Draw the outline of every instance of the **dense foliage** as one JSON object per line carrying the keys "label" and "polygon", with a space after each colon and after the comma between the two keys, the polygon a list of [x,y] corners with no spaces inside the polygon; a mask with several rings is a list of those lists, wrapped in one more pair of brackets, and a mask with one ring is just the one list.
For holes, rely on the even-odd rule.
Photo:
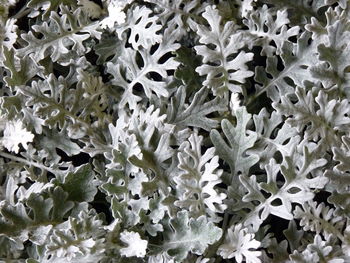
{"label": "dense foliage", "polygon": [[143,0],[0,0],[0,262],[50,263],[71,262],[78,263],[147,262],[151,263],[276,262],[313,262],[350,263],[350,6],[347,0]]}

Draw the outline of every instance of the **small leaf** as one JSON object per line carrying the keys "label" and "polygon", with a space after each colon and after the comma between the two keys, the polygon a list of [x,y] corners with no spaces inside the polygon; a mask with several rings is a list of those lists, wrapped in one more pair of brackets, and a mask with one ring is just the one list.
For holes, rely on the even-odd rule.
{"label": "small leaf", "polygon": [[127,247],[120,250],[122,256],[131,257],[135,256],[140,258],[145,257],[148,242],[146,240],[142,240],[139,234],[140,233],[124,231],[120,234],[120,240],[127,244],[128,245]]}

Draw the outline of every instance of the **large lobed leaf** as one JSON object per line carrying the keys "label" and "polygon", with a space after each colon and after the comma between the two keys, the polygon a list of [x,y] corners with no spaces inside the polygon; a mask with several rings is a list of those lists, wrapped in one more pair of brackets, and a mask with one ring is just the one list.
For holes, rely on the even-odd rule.
{"label": "large lobed leaf", "polygon": [[248,122],[251,118],[251,114],[248,113],[245,107],[241,107],[235,112],[237,120],[237,123],[235,127],[226,119],[222,120],[221,125],[223,132],[229,143],[228,145],[223,138],[217,130],[212,130],[210,134],[211,139],[216,149],[217,154],[223,159],[225,160],[230,167],[232,173],[226,183],[231,184],[236,178],[240,172],[246,174],[247,174],[252,166],[258,162],[259,158],[257,155],[250,155],[245,152],[253,146],[257,138],[256,133],[252,132],[248,134],[247,127]]}
{"label": "large lobed leaf", "polygon": [[211,221],[208,223],[206,217],[202,216],[196,219],[189,218],[187,211],[183,211],[178,213],[176,218],[170,220],[169,225],[167,225],[164,234],[164,243],[156,248],[156,250],[165,251],[168,255],[172,257],[176,260],[180,262],[186,258],[189,252],[200,255],[204,253],[208,246],[214,243],[219,240],[222,234],[222,230],[214,225]]}

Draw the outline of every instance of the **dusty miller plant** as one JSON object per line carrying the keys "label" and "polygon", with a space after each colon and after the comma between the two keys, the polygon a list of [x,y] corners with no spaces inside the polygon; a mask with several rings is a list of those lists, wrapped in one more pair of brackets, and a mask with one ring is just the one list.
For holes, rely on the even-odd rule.
{"label": "dusty miller plant", "polygon": [[104,0],[100,1],[80,0],[0,0],[0,262],[68,262],[147,262],[151,263],[270,262],[350,262],[350,8],[347,0],[231,0],[227,1],[171,0]]}

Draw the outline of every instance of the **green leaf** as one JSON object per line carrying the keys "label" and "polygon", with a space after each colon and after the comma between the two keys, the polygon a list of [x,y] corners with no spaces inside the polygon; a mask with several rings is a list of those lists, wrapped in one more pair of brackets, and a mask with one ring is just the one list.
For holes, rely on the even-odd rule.
{"label": "green leaf", "polygon": [[94,49],[97,55],[98,55],[97,64],[102,64],[106,62],[107,62],[108,58],[111,58],[110,61],[115,62],[120,54],[122,50],[122,46],[125,45],[124,41],[119,41],[117,38],[113,37],[108,37],[103,34],[101,39],[99,43],[94,46]]}
{"label": "green leaf", "polygon": [[78,202],[91,202],[94,198],[97,192],[97,189],[94,182],[94,174],[89,164],[85,164],[76,168],[74,172],[69,172],[64,178],[62,185],[63,190],[68,193],[68,200]]}
{"label": "green leaf", "polygon": [[201,87],[202,83],[201,79],[199,75],[195,70],[198,66],[202,65],[201,64],[201,57],[195,54],[192,49],[186,47],[182,47],[175,52],[176,56],[176,60],[181,63],[179,67],[175,70],[174,76],[178,79],[182,80],[183,84],[186,85],[186,90],[189,94],[197,90]]}

